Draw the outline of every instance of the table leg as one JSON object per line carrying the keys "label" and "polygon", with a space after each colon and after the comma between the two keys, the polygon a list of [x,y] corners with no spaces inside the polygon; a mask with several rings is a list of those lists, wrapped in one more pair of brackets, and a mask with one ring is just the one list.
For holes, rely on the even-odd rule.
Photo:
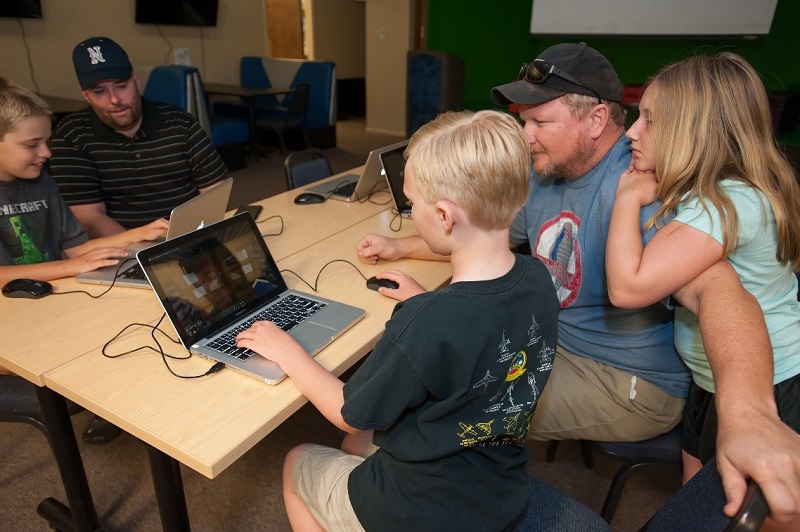
{"label": "table leg", "polygon": [[176,460],[146,443],[153,482],[163,530],[176,531],[190,531],[190,526],[179,464]]}
{"label": "table leg", "polygon": [[[46,387],[37,387],[37,395],[47,430],[50,445],[60,472],[71,511],[75,529],[79,531],[93,531],[98,529],[98,520],[79,450],[65,400],[62,396]],[[39,512],[48,513],[48,508],[54,511],[61,510],[57,504],[46,505],[42,504]],[[56,515],[53,520],[57,522],[63,517]],[[50,518],[43,514],[45,518]]]}

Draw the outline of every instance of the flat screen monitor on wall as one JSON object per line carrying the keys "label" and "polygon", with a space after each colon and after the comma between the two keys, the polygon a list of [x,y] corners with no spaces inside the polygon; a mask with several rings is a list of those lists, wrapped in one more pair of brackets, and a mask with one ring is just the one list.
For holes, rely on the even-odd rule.
{"label": "flat screen monitor on wall", "polygon": [[0,0],[0,17],[5,18],[34,18],[41,19],[42,15],[41,0]]}
{"label": "flat screen monitor on wall", "polygon": [[135,23],[146,24],[192,26],[216,26],[219,0],[136,0],[135,17]]}
{"label": "flat screen monitor on wall", "polygon": [[623,36],[699,36],[710,37],[763,36],[769,33],[778,0],[594,0],[590,2],[583,0],[533,0],[530,30],[532,35]]}

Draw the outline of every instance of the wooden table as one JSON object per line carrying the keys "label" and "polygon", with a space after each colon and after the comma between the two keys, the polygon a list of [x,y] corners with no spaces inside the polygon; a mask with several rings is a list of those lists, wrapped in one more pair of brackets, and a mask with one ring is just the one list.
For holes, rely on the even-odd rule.
{"label": "wooden table", "polygon": [[[201,379],[183,380],[171,375],[156,352],[139,352],[113,359],[102,355],[102,345],[128,322],[155,323],[163,312],[152,291],[117,287],[98,301],[79,300],[87,308],[74,313],[67,312],[67,300],[79,295],[50,296],[42,301],[6,300],[1,303],[15,334],[29,333],[33,326],[23,325],[34,315],[50,324],[47,337],[61,338],[60,355],[45,363],[35,363],[35,352],[55,347],[42,333],[27,339],[25,349],[3,349],[0,359],[30,379],[85,407],[112,422],[146,443],[163,526],[169,530],[190,528],[178,461],[213,479],[307,402],[289,378],[274,387],[228,369]],[[281,268],[291,269],[312,284],[321,268],[333,259],[349,260],[366,278],[388,268],[383,264],[372,266],[359,262],[355,252],[356,242],[369,231],[398,236],[416,234],[411,220],[403,220],[399,233],[391,230],[399,222],[386,205],[349,203],[332,200],[316,205],[295,205],[292,200],[298,189],[258,202],[265,208],[260,218],[278,214],[284,218],[284,233],[266,239]],[[318,294],[366,309],[366,317],[317,355],[318,362],[338,376],[369,352],[378,340],[396,302],[366,288],[364,279],[353,266],[338,262],[326,267],[319,279]],[[390,265],[413,274],[426,288],[433,289],[445,284],[451,275],[449,263],[403,260]],[[116,354],[151,342],[149,330],[139,326],[112,344],[109,350]],[[197,356],[170,364],[179,373],[190,375],[204,372],[211,363]],[[76,338],[66,332],[81,326],[82,320],[96,328],[96,332],[85,331]],[[290,288],[309,291],[301,281],[290,275],[285,276]],[[57,291],[78,287],[74,279],[56,282]],[[161,342],[168,354],[186,354],[180,346]],[[271,221],[260,224],[264,233],[271,233]],[[173,329],[162,324],[161,329],[175,336]],[[103,319],[85,319],[94,315]]]}
{"label": "wooden table", "polygon": [[255,109],[257,98],[265,96],[287,94],[292,93],[294,89],[290,88],[259,88],[245,87],[238,85],[218,83],[204,83],[205,92],[209,95],[234,96],[244,99],[247,105],[251,147],[253,157],[258,158],[257,146],[257,137]]}

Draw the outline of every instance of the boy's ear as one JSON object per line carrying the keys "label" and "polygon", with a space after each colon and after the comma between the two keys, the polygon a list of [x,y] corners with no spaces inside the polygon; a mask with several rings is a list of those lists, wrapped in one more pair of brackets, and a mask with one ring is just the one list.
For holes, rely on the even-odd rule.
{"label": "boy's ear", "polygon": [[436,201],[435,205],[438,217],[445,235],[450,235],[457,220],[458,212],[458,208],[452,201],[444,199]]}

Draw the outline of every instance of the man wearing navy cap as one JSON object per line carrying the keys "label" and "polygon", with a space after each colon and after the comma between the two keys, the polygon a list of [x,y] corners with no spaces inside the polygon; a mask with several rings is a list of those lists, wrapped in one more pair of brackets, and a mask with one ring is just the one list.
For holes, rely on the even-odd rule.
{"label": "man wearing navy cap", "polygon": [[73,62],[82,95],[90,107],[67,116],[57,124],[51,143],[52,157],[50,165],[51,174],[59,186],[61,193],[73,212],[92,238],[116,233],[148,223],[157,218],[168,218],[172,209],[222,180],[229,174],[225,164],[195,117],[176,107],[143,99],[141,95],[141,84],[124,49],[108,37],[92,37],[80,43],[73,50]]}
{"label": "man wearing navy cap", "polygon": [[[637,441],[657,436],[678,424],[690,377],[672,346],[672,312],[662,305],[632,310],[613,308],[608,297],[605,274],[606,238],[619,177],[630,166],[630,142],[624,135],[625,111],[619,103],[623,91],[611,64],[598,52],[582,43],[553,45],[520,69],[516,81],[493,88],[490,95],[495,105],[517,105],[533,154],[530,196],[511,228],[511,245],[530,244],[532,253],[548,267],[560,299],[558,347],[549,380],[543,391],[530,426],[529,439],[580,439],[604,441]],[[715,376],[719,422],[717,458],[729,503],[726,509],[731,516],[744,496],[744,477],[752,476],[767,486],[767,500],[789,493],[781,508],[785,516],[793,502],[800,504],[796,468],[800,468],[800,442],[780,423],[772,397],[747,397],[751,382],[765,376],[748,374],[748,357],[772,357],[760,306],[742,287],[734,270],[723,260],[675,294],[681,302],[700,317],[703,339]],[[356,246],[361,260],[368,263],[405,257],[442,260],[415,237],[396,239],[367,234]],[[640,219],[642,226],[655,210],[652,205],[642,209]]]}
{"label": "man wearing navy cap", "polygon": [[[559,349],[551,360],[553,371],[535,412],[529,435],[533,439],[581,439],[605,441],[636,441],[654,437],[672,429],[679,422],[690,376],[673,348],[672,312],[660,304],[637,310],[617,309],[609,303],[605,279],[605,242],[618,180],[630,163],[629,141],[624,135],[625,110],[621,105],[622,87],[612,66],[599,52],[582,44],[559,44],[543,51],[534,61],[523,66],[516,81],[492,89],[492,100],[499,105],[517,104],[532,150],[531,192],[528,200],[511,228],[511,244],[530,243],[533,253],[548,267],[561,302],[559,321]],[[367,262],[409,256],[435,258],[417,251],[415,238],[392,240],[370,234],[358,244],[359,257]],[[655,209],[642,209],[643,223]]]}

